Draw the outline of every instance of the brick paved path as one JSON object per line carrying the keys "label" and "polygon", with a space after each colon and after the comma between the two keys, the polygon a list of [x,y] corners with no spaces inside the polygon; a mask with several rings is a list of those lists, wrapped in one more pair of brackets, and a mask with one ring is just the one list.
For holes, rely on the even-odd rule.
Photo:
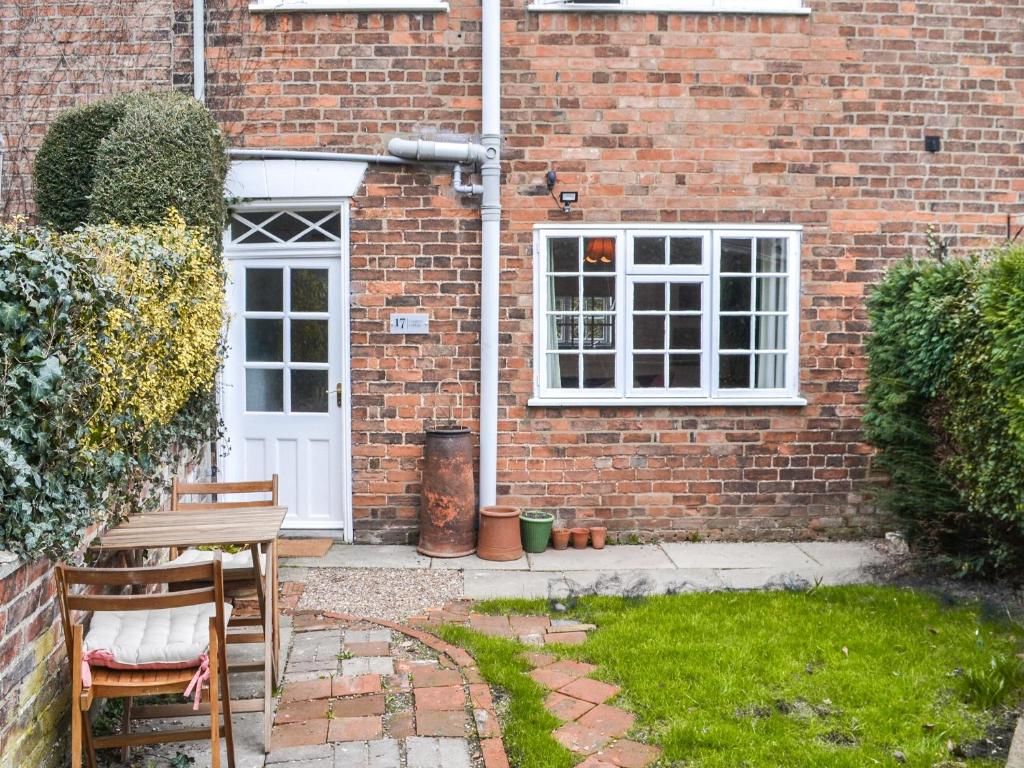
{"label": "brick paved path", "polygon": [[[587,758],[575,768],[644,768],[660,758],[661,749],[624,738],[634,724],[634,715],[607,703],[620,693],[619,687],[589,677],[598,667],[571,660],[558,660],[554,655],[532,651],[524,656],[534,669],[529,675],[536,683],[551,691],[545,700],[545,707],[563,723],[553,734],[554,738],[571,751]],[[504,616],[473,613],[471,601],[458,601],[428,612],[426,616],[410,618],[410,623],[428,627],[449,623],[462,624],[484,634],[512,638],[532,646],[580,645],[595,626],[566,620],[553,620],[546,616]]]}
{"label": "brick paved path", "polygon": [[466,653],[424,632],[388,623],[372,622],[340,614],[296,614],[293,619],[294,632],[266,765],[286,768],[509,768],[489,691]]}

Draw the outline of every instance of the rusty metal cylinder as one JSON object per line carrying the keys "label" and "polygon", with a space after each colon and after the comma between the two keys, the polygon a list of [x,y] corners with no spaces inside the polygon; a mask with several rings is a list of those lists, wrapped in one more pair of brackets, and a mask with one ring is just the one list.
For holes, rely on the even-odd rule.
{"label": "rusty metal cylinder", "polygon": [[459,557],[471,554],[476,550],[476,504],[473,466],[472,435],[468,428],[454,426],[428,429],[426,435],[424,470],[421,488],[420,525],[418,552],[431,557]]}

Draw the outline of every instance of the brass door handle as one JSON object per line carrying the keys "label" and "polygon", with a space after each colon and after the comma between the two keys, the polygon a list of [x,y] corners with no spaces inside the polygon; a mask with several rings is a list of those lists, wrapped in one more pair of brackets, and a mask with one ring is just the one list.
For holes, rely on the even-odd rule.
{"label": "brass door handle", "polygon": [[341,407],[343,403],[342,400],[342,385],[340,382],[336,384],[335,388],[326,390],[327,395],[332,393],[332,392],[336,394],[336,402],[337,406]]}

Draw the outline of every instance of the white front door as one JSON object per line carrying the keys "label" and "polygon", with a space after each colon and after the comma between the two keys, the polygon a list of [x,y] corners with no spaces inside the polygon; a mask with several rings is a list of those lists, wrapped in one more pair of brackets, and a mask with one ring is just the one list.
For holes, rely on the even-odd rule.
{"label": "white front door", "polygon": [[[334,528],[348,531],[349,483],[346,479],[350,464],[345,437],[348,426],[346,310],[341,247],[332,255],[314,255],[322,246],[268,242],[260,235],[254,243],[228,241],[225,250],[229,272],[229,304],[228,357],[224,374],[223,411],[227,436],[224,481],[265,479],[278,474],[280,503],[288,508],[285,528]],[[267,215],[242,212],[234,216],[263,221]],[[276,229],[265,223],[262,230],[272,236]]]}

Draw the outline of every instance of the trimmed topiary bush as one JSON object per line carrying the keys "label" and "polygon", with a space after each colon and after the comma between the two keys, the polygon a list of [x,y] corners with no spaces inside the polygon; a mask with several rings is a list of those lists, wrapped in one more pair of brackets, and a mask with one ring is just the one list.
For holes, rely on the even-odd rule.
{"label": "trimmed topiary bush", "polygon": [[44,225],[60,231],[69,231],[87,220],[89,216],[90,201],[95,175],[96,155],[103,140],[124,115],[127,97],[115,97],[63,112],[50,126],[35,159],[35,199],[38,218]]}
{"label": "trimmed topiary bush", "polygon": [[41,223],[65,232],[84,223],[154,224],[162,222],[172,208],[177,211],[189,226],[200,227],[217,253],[225,218],[224,183],[229,164],[225,141],[214,118],[204,106],[185,94],[168,91],[122,95],[63,113],[52,125],[36,158],[36,204]]}
{"label": "trimmed topiary bush", "polygon": [[157,223],[163,221],[170,209],[176,210],[188,225],[202,229],[213,243],[219,243],[225,220],[224,182],[228,167],[226,144],[217,124],[207,109],[193,98],[177,92],[136,94],[126,101],[123,116],[103,139],[96,154],[95,176],[88,217],[92,223],[116,222],[130,224]]}
{"label": "trimmed topiary bush", "polygon": [[1024,330],[1024,247],[963,259],[906,260],[893,268],[868,300],[873,333],[868,343],[869,382],[864,422],[867,440],[879,449],[875,464],[888,475],[888,483],[877,490],[878,503],[904,521],[921,549],[967,572],[1021,577],[1024,561]]}

